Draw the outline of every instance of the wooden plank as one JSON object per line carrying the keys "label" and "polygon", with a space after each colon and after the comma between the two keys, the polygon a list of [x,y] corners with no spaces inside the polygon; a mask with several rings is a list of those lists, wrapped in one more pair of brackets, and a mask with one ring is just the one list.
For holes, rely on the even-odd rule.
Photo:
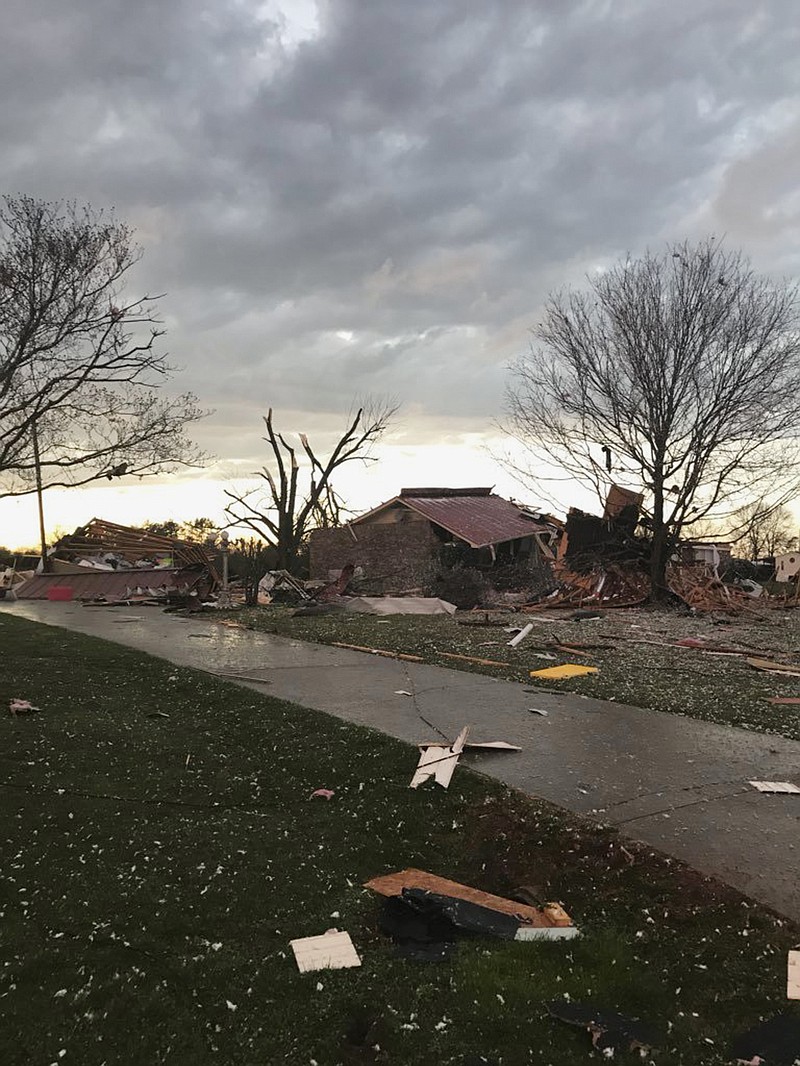
{"label": "wooden plank", "polygon": [[776,673],[786,673],[795,676],[800,675],[800,664],[788,664],[759,658],[749,657],[746,660],[747,664],[756,669]]}
{"label": "wooden plank", "polygon": [[338,647],[349,650],[353,650],[380,656],[406,661],[423,663],[425,661],[422,657],[409,654],[395,652],[383,649],[379,649],[363,646],[359,646],[341,642],[332,642],[332,646]]}
{"label": "wooden plank", "polygon": [[363,886],[384,896],[400,896],[404,888],[416,888],[470,902],[517,918],[521,924],[542,928],[552,927],[563,928],[573,926],[572,919],[558,903],[549,903],[539,908],[509,900],[414,868],[410,868],[399,872],[371,879]]}
{"label": "wooden plank", "polygon": [[438,652],[439,656],[451,659],[465,661],[481,665],[509,668],[514,667],[512,663],[496,661],[469,656],[454,653]]}
{"label": "wooden plank", "polygon": [[800,794],[800,787],[794,784],[787,782],[761,781],[749,781],[749,783],[760,792],[765,793],[779,793]]}

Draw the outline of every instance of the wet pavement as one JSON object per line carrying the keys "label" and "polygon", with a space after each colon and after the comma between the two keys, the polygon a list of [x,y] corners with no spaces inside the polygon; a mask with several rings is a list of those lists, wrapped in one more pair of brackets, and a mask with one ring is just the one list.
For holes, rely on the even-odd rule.
{"label": "wet pavement", "polygon": [[[508,785],[572,810],[619,826],[623,833],[672,855],[800,921],[800,794],[762,795],[748,786],[748,779],[800,782],[800,742],[568,694],[530,693],[520,684],[443,668],[410,663],[228,627],[204,619],[180,619],[153,608],[134,609],[85,608],[74,604],[22,602],[0,606],[16,615],[111,640],[188,667],[264,680],[235,682],[361,724],[409,742],[455,736],[466,723],[472,726],[471,740],[502,740],[522,746],[520,754],[468,756],[467,763]],[[548,711],[547,717],[532,713],[530,707]],[[409,755],[409,780],[416,761]]]}

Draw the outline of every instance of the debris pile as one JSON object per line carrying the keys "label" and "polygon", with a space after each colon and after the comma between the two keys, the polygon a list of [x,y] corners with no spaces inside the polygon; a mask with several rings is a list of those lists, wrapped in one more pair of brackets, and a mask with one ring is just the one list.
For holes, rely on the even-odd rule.
{"label": "debris pile", "polygon": [[96,519],[61,538],[47,555],[45,572],[37,572],[13,589],[18,599],[72,599],[103,604],[140,604],[173,602],[188,598],[198,601],[211,593],[221,583],[215,565],[215,553],[208,547]]}
{"label": "debris pile", "polygon": [[689,564],[674,564],[668,568],[667,578],[669,590],[691,608],[702,611],[742,611],[752,606],[752,598],[748,593],[737,587],[723,583],[713,567],[707,565]]}
{"label": "debris pile", "polygon": [[554,569],[559,583],[558,587],[540,602],[521,608],[526,611],[534,611],[554,607],[595,605],[605,607],[630,607],[640,605],[647,601],[651,589],[649,577],[635,564],[627,567],[617,563],[610,563],[604,566],[596,565],[587,573],[578,573],[558,564]]}

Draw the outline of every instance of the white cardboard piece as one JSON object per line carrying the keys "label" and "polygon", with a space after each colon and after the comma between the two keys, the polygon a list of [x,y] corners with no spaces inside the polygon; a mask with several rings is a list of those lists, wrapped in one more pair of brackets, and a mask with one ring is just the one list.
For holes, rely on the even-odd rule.
{"label": "white cardboard piece", "polygon": [[793,950],[788,952],[787,975],[787,998],[791,1000],[800,1000],[800,950]]}
{"label": "white cardboard piece", "polygon": [[300,972],[356,967],[362,965],[348,932],[331,929],[322,935],[297,939],[289,941]]}

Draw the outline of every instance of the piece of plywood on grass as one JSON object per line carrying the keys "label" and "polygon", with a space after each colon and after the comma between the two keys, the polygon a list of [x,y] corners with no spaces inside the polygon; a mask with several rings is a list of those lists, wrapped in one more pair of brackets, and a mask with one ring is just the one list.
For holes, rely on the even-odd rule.
{"label": "piece of plywood on grass", "polygon": [[349,933],[331,929],[322,935],[296,939],[290,942],[300,973],[326,969],[340,969],[360,966],[361,962],[350,937]]}
{"label": "piece of plywood on grass", "polygon": [[[365,883],[365,887],[383,896],[401,896],[404,888],[416,888],[472,903],[517,918],[520,923],[522,935],[518,934],[517,939],[533,939],[528,930],[541,930],[541,937],[547,937],[547,931],[552,930],[552,938],[561,938],[576,934],[577,930],[567,912],[558,903],[547,903],[540,908],[510,900],[416,869],[410,868],[399,872],[374,878]],[[572,934],[566,930],[575,930]]]}
{"label": "piece of plywood on grass", "polygon": [[793,950],[788,952],[787,971],[787,998],[791,1000],[800,1000],[800,950]]}
{"label": "piece of plywood on grass", "polygon": [[800,794],[800,787],[794,784],[787,782],[755,781],[748,781],[752,786],[760,792],[765,793],[781,793]]}
{"label": "piece of plywood on grass", "polygon": [[431,777],[444,788],[448,787],[460,755],[464,748],[469,731],[469,725],[461,731],[451,747],[433,746],[425,748],[421,751],[419,762],[409,786],[415,789]]}
{"label": "piece of plywood on grass", "polygon": [[599,672],[598,668],[579,664],[573,664],[569,663],[562,665],[530,671],[529,676],[536,678],[540,678],[554,680],[560,680]]}

